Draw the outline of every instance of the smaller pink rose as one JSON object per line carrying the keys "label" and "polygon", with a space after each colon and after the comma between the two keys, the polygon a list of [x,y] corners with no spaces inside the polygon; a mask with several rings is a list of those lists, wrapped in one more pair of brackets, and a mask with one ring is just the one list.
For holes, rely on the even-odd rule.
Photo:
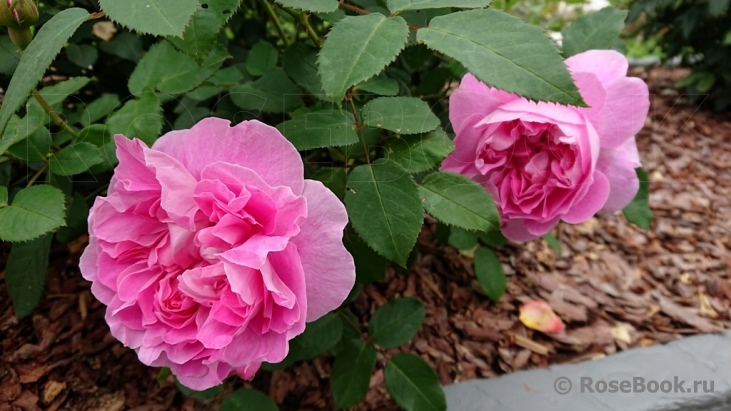
{"label": "smaller pink rose", "polygon": [[106,320],[114,337],[137,352],[139,359],[148,366],[169,367],[182,384],[198,391],[215,386],[234,371],[250,379],[263,362],[280,363],[288,353],[288,341],[304,331],[306,324],[339,307],[355,283],[354,261],[342,244],[343,230],[348,220],[344,205],[321,183],[303,178],[303,164],[299,153],[276,129],[254,120],[231,126],[223,119],[207,118],[189,130],[173,131],[163,136],[150,148],[140,141],[115,136],[119,161],[106,196],[97,198],[89,216],[90,243],[80,260],[81,274],[92,283],[92,293],[107,306]]}
{"label": "smaller pink rose", "polygon": [[503,235],[515,241],[527,241],[544,235],[561,220],[571,223],[582,223],[599,211],[610,212],[620,210],[631,202],[640,186],[635,169],[641,166],[634,136],[642,128],[649,109],[649,93],[646,85],[641,79],[627,77],[628,61],[620,53],[608,50],[592,50],[570,57],[566,63],[584,99],[590,107],[582,108],[541,102],[536,103],[509,93],[489,87],[470,74],[465,76],[456,92],[450,96],[450,119],[456,135],[454,152],[443,162],[442,170],[460,173],[482,184],[493,197],[501,214]]}

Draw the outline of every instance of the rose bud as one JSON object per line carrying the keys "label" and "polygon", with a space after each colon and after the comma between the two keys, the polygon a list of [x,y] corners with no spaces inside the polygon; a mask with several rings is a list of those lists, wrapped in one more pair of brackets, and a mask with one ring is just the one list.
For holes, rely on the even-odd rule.
{"label": "rose bud", "polygon": [[22,29],[29,28],[37,22],[39,17],[39,13],[36,4],[31,0],[0,0],[0,24],[7,26],[10,29]]}

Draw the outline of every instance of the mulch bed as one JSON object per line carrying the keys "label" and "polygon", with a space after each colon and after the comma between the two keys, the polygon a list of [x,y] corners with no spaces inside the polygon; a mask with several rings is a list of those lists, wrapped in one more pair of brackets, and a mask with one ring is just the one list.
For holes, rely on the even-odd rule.
{"label": "mulch bed", "polygon": [[[651,179],[651,206],[656,214],[651,231],[645,233],[628,223],[622,215],[601,215],[579,226],[562,225],[554,232],[563,246],[560,255],[542,240],[502,247],[498,252],[508,277],[507,294],[495,305],[482,294],[474,277],[470,258],[451,247],[439,244],[428,226],[419,238],[420,256],[408,275],[389,271],[385,282],[368,286],[351,307],[364,329],[374,309],[396,296],[414,296],[427,303],[425,324],[414,340],[398,349],[381,351],[366,400],[352,409],[388,411],[399,409],[388,397],[383,380],[383,368],[388,358],[399,351],[416,353],[433,365],[443,385],[475,378],[489,378],[519,370],[597,358],[630,348],[662,343],[689,335],[717,332],[731,325],[731,171],[731,116],[706,111],[706,105],[691,104],[671,86],[687,72],[677,69],[657,68],[634,73],[648,81],[652,91],[652,107],[644,130],[638,135],[641,157]],[[86,239],[82,238],[69,245],[54,244],[49,271],[47,296],[31,318],[16,321],[0,274],[0,410],[217,410],[221,399],[200,402],[182,397],[169,379],[159,385],[156,370],[139,364],[134,353],[111,338],[103,318],[105,308],[90,295],[88,283],[79,276],[77,264]],[[323,357],[279,371],[261,373],[249,384],[268,393],[285,410],[334,410],[328,379],[333,358]],[[518,320],[518,306],[530,299],[546,300],[568,325],[565,335],[551,336],[526,329]],[[0,249],[0,268],[7,259],[7,247]],[[226,387],[227,392],[245,384],[237,379]]]}

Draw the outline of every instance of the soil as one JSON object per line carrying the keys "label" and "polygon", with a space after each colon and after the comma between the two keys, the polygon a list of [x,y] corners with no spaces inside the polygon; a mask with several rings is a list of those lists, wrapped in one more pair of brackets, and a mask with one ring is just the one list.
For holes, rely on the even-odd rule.
{"label": "soil", "polygon": [[[476,283],[470,258],[434,239],[431,221],[419,237],[420,254],[414,267],[406,275],[389,269],[387,280],[367,287],[350,306],[365,331],[370,314],[387,300],[399,296],[413,296],[426,302],[426,320],[416,339],[398,349],[381,350],[367,397],[353,410],[398,410],[383,385],[383,368],[388,358],[398,352],[416,353],[433,365],[443,385],[475,378],[490,378],[514,371],[602,357],[625,349],[663,343],[690,335],[717,332],[731,325],[731,171],[731,116],[708,111],[705,104],[692,104],[673,87],[674,82],[688,73],[678,69],[658,68],[633,72],[650,83],[653,104],[644,129],[637,137],[644,166],[651,179],[650,205],[656,215],[650,231],[645,232],[627,222],[622,215],[600,215],[580,225],[561,224],[554,232],[562,246],[560,254],[542,240],[504,246],[497,251],[508,277],[507,292],[497,305],[490,302]],[[47,295],[31,317],[17,321],[0,277],[0,410],[216,410],[225,394],[209,401],[195,401],[180,394],[169,377],[158,383],[158,370],[141,365],[133,352],[113,339],[104,320],[104,306],[94,299],[78,271],[78,259],[86,242],[85,236],[67,245],[53,245],[47,283]],[[326,356],[279,371],[259,373],[251,383],[232,378],[224,391],[251,385],[269,394],[285,410],[335,410],[328,383],[332,359]],[[568,325],[564,335],[551,336],[527,329],[518,320],[518,308],[525,300],[544,299]],[[0,246],[0,267],[4,267],[8,248]]]}

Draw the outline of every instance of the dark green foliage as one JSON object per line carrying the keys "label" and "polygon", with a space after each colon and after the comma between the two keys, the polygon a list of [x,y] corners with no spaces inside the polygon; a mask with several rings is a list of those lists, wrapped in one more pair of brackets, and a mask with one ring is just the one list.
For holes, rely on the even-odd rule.
{"label": "dark green foliage", "polygon": [[[582,101],[559,51],[542,30],[488,6],[490,0],[99,0],[62,0],[40,3],[41,16],[32,42],[21,55],[4,28],[0,28],[0,87],[5,91],[0,121],[0,240],[13,242],[4,277],[17,316],[29,315],[42,296],[51,241],[70,242],[85,234],[89,208],[97,195],[104,195],[117,162],[114,136],[120,134],[152,146],[163,133],[189,128],[204,117],[215,116],[235,123],[255,119],[277,128],[302,154],[306,178],[321,182],[343,201],[350,220],[343,241],[355,261],[357,284],[342,307],[311,323],[289,342],[289,356],[278,364],[264,364],[264,370],[280,369],[322,355],[334,356],[330,383],[336,407],[355,407],[368,391],[377,359],[386,360],[385,385],[395,402],[408,411],[445,411],[446,404],[436,375],[420,357],[384,351],[409,343],[428,314],[421,300],[399,297],[380,306],[371,318],[359,319],[347,309],[365,287],[380,287],[387,275],[405,275],[418,259],[425,214],[439,221],[438,237],[468,256],[474,254],[476,276],[486,294],[496,302],[505,290],[505,277],[496,255],[479,244],[496,247],[505,243],[496,206],[482,186],[461,175],[438,172],[443,159],[455,150],[448,117],[448,93],[469,69],[485,83],[537,100],[582,105]],[[625,13],[610,8],[598,16],[588,16],[567,31],[567,55],[612,43]],[[192,399],[222,401],[222,410],[274,411],[276,406],[263,392],[241,388],[223,400],[224,384],[198,393],[176,383],[181,392]],[[647,190],[644,184],[642,194],[625,213],[635,224],[644,225]],[[158,381],[165,385],[171,370],[163,370]]]}
{"label": "dark green foliage", "polygon": [[632,0],[628,20],[639,26],[639,31],[647,37],[656,37],[660,46],[668,58],[681,57],[681,64],[693,69],[692,74],[679,82],[678,86],[686,88],[688,96],[699,104],[709,98],[716,110],[725,110],[731,107],[731,72],[728,68],[731,57],[731,13],[728,0]]}

